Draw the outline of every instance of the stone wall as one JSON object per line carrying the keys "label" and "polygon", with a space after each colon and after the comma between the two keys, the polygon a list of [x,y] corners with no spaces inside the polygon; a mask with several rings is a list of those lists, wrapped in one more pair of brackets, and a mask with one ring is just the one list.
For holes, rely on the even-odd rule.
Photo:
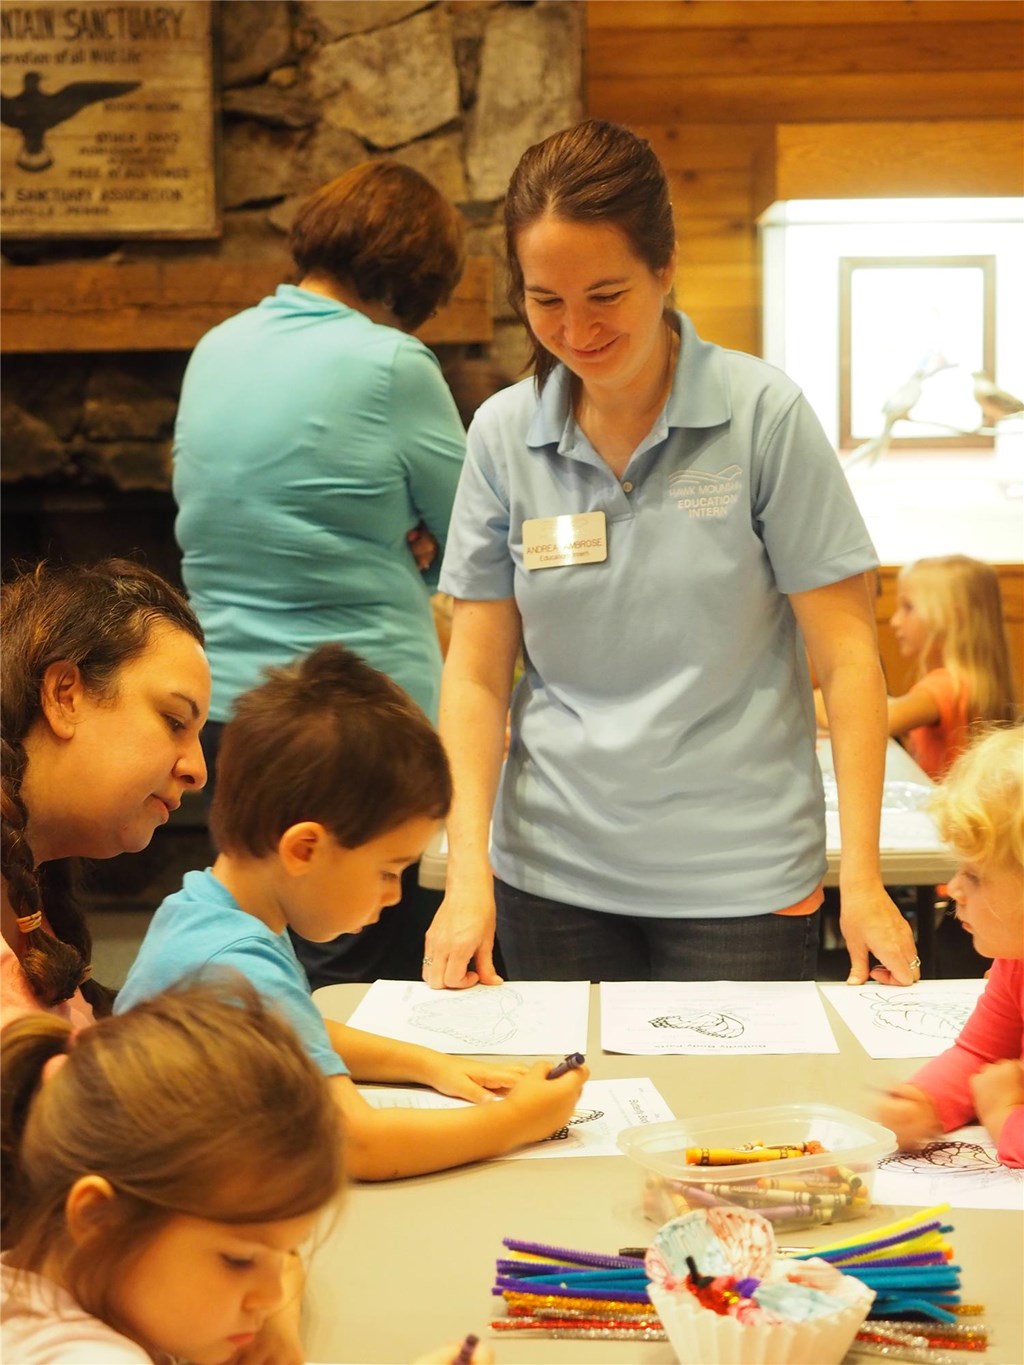
{"label": "stone wall", "polygon": [[[438,347],[438,354],[466,414],[492,389],[519,376],[526,356],[521,331],[506,304],[500,221],[502,197],[510,173],[524,148],[581,116],[583,7],[574,0],[509,3],[480,0],[229,0],[217,4],[221,71],[223,236],[216,242],[18,242],[5,247],[8,260],[24,263],[87,257],[122,261],[209,258],[280,263],[282,279],[290,269],[285,236],[298,205],[309,192],[366,157],[390,155],[418,168],[461,208],[466,220],[469,253],[495,256],[494,341],[485,347]],[[23,481],[23,486],[160,491],[169,488],[171,430],[186,354],[118,353],[10,357],[5,365],[2,421],[5,482]]]}

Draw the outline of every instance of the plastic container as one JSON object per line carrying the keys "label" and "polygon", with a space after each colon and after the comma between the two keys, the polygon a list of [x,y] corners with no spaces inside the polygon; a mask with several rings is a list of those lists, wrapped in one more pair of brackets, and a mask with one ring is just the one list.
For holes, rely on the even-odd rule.
{"label": "plastic container", "polygon": [[[876,1123],[837,1107],[808,1103],[703,1116],[625,1129],[618,1136],[618,1147],[644,1170],[643,1203],[647,1217],[659,1225],[693,1209],[725,1205],[754,1209],[768,1219],[777,1232],[846,1221],[865,1215],[870,1209],[878,1160],[897,1149],[895,1134]],[[688,1163],[687,1149],[736,1152],[760,1144],[798,1144],[814,1141],[827,1150],[811,1155],[713,1166]]]}

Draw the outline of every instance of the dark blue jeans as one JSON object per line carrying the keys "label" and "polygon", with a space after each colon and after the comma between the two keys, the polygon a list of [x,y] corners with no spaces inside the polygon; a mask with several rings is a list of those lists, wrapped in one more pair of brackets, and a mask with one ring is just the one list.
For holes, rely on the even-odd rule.
{"label": "dark blue jeans", "polygon": [[814,980],[817,972],[818,914],[798,916],[761,915],[741,918],[653,918],[594,911],[525,893],[495,878],[498,930],[509,979],[617,981],[628,980],[689,981],[732,980]]}

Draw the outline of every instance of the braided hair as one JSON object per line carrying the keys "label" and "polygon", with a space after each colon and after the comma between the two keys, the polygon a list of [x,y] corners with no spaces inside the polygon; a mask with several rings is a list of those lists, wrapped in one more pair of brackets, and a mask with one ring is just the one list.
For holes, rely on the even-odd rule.
{"label": "braided hair", "polygon": [[[92,565],[59,568],[43,563],[4,586],[0,598],[3,628],[0,637],[0,741],[2,745],[2,777],[0,870],[26,946],[20,961],[33,993],[45,1007],[70,998],[78,987],[97,1014],[109,1013],[113,994],[90,979],[91,935],[75,899],[71,861],[63,858],[37,868],[28,837],[29,813],[21,796],[28,759],[23,740],[42,713],[41,688],[46,670],[56,661],[76,664],[86,688],[98,698],[116,696],[120,669],[146,651],[153,626],[162,623],[183,630],[202,644],[202,629],[183,596],[155,573],[132,561],[110,558]],[[47,933],[39,924],[44,911],[54,934]]]}

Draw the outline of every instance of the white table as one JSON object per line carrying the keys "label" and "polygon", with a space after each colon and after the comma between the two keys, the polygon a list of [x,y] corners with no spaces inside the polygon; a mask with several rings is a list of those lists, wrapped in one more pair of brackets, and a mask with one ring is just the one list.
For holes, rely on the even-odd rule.
{"label": "white table", "polygon": [[[426,1350],[474,1331],[488,1340],[488,1322],[503,1315],[502,1301],[489,1293],[503,1237],[509,1236],[580,1249],[611,1250],[648,1243],[655,1229],[640,1212],[640,1169],[625,1157],[486,1162],[460,1170],[383,1184],[354,1186],[313,1257],[307,1294],[305,1337],[309,1360],[334,1365],[405,1365]],[[919,1061],[872,1061],[826,1002],[841,1054],[762,1057],[633,1057],[601,1053],[597,987],[593,988],[588,1060],[595,1078],[650,1076],[678,1117],[804,1101],[825,1102],[866,1114],[873,1108],[870,1089],[913,1074]],[[1011,1212],[954,1210],[951,1241],[962,1269],[964,1299],[985,1303],[995,1342],[978,1365],[1020,1365],[1024,1360],[1024,1216]],[[527,1339],[509,1334],[491,1339],[499,1365],[671,1365],[675,1357],[668,1343]],[[367,987],[361,985],[323,987],[314,997],[326,1017],[345,1021]],[[868,1230],[913,1211],[883,1204],[849,1229]],[[836,1239],[836,1230],[825,1227],[793,1233],[792,1240],[811,1247]]]}

